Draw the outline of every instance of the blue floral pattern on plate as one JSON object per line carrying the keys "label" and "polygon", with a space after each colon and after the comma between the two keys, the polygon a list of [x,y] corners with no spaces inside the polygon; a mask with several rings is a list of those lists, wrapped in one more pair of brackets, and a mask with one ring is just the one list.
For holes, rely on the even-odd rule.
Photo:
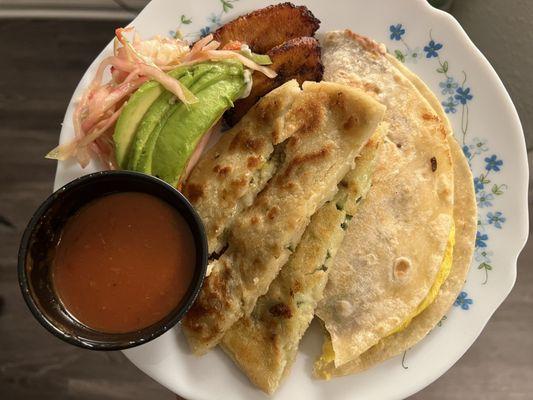
{"label": "blue floral pattern on plate", "polygon": [[202,38],[214,32],[217,28],[221,26],[221,20],[224,14],[228,12],[235,7],[233,3],[240,1],[238,0],[219,0],[220,4],[220,9],[218,13],[212,13],[208,16],[206,20],[207,24],[198,30],[200,31],[189,33],[185,35],[181,34],[181,29],[184,25],[188,25],[192,23],[192,19],[183,14],[180,16],[180,20],[176,30],[171,30],[167,33],[172,37]]}
{"label": "blue floral pattern on plate", "polygon": [[426,58],[438,57],[438,50],[442,49],[443,45],[439,43],[437,43],[433,40],[429,40],[431,41],[423,48],[426,53]]}
{"label": "blue floral pattern on plate", "polygon": [[[439,85],[442,106],[450,118],[457,118],[461,128],[458,137],[460,144],[474,175],[474,185],[478,209],[478,228],[474,258],[478,262],[477,269],[483,272],[482,285],[488,284],[489,274],[493,269],[491,257],[493,253],[488,250],[493,229],[503,230],[506,218],[501,211],[497,210],[498,204],[497,199],[505,193],[508,185],[497,182],[497,175],[504,167],[504,161],[495,152],[491,151],[486,139],[478,137],[468,140],[471,129],[469,125],[469,109],[475,98],[475,92],[467,83],[467,73],[461,70],[460,79],[452,71],[449,63],[441,54],[446,44],[434,39],[430,29],[428,41],[423,47],[426,62],[437,63],[435,70],[436,74],[441,74],[443,78]],[[421,55],[418,47],[413,49],[404,38],[408,35],[408,30],[401,22],[389,26],[389,36],[392,41],[401,43],[403,47],[394,50],[393,53],[399,61],[406,63],[418,61]],[[413,58],[414,53],[418,55]]]}
{"label": "blue floral pattern on plate", "polygon": [[455,308],[456,307],[461,307],[461,309],[465,310],[469,310],[470,306],[473,304],[473,300],[469,298],[468,299],[468,294],[466,292],[462,291],[458,296],[454,303]]}

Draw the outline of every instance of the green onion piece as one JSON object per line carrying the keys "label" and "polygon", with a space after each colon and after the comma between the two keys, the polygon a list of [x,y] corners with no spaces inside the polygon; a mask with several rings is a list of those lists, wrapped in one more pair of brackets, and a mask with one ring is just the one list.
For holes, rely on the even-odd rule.
{"label": "green onion piece", "polygon": [[273,63],[268,55],[257,54],[250,51],[246,51],[242,50],[238,52],[248,58],[254,62],[259,65],[270,65]]}

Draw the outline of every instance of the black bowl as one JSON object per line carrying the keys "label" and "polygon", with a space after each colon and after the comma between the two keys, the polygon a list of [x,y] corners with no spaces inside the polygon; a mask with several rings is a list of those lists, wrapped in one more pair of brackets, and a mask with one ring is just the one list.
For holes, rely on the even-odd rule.
{"label": "black bowl", "polygon": [[[179,322],[194,302],[203,282],[207,265],[207,240],[203,225],[197,213],[185,197],[174,188],[158,178],[139,173],[127,171],[106,171],[95,173],[78,178],[56,191],[40,206],[31,219],[23,235],[19,250],[18,263],[19,284],[24,298],[29,308],[37,320],[48,330],[60,339],[77,346],[95,350],[117,350],[133,347],[149,341],[161,335]],[[162,199],[178,211],[188,223],[194,238],[196,250],[196,263],[193,278],[186,294],[178,306],[159,322],[137,331],[125,333],[103,333],[85,326],[70,316],[59,300],[53,288],[50,271],[51,263],[49,259],[50,249],[56,246],[63,226],[67,219],[83,206],[94,199],[113,193],[132,191],[146,193]]]}

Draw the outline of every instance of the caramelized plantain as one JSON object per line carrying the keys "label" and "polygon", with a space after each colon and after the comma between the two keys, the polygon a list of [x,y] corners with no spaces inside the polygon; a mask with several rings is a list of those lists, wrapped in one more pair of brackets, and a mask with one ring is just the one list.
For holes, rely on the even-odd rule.
{"label": "caramelized plantain", "polygon": [[267,52],[273,62],[270,67],[278,73],[277,77],[273,79],[268,78],[260,72],[254,72],[252,76],[253,81],[253,85],[249,96],[236,102],[234,108],[227,111],[226,116],[227,123],[232,126],[238,122],[241,118],[261,97],[277,87],[290,80],[295,79],[301,84],[305,81],[319,81],[322,79],[323,67],[320,60],[320,47],[319,43],[316,39],[309,37],[301,37],[293,39],[273,48]]}
{"label": "caramelized plantain", "polygon": [[224,45],[233,40],[242,42],[248,44],[253,52],[263,54],[275,47],[291,39],[303,36],[313,36],[320,24],[320,23],[306,6],[297,6],[287,2],[263,8],[242,16],[222,26],[214,32],[214,39],[220,42]]}

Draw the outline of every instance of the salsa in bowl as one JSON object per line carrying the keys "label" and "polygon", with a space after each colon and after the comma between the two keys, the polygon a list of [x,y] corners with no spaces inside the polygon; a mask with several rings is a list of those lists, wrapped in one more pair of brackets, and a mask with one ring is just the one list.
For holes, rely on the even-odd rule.
{"label": "salsa in bowl", "polygon": [[84,176],[64,186],[49,197],[39,208],[30,221],[24,233],[19,252],[19,280],[22,293],[32,313],[41,324],[59,338],[77,346],[98,350],[114,350],[132,347],[146,342],[162,334],[179,322],[195,300],[206,272],[207,246],[203,224],[197,214],[184,196],[171,186],[154,177],[134,172],[105,171]]}

